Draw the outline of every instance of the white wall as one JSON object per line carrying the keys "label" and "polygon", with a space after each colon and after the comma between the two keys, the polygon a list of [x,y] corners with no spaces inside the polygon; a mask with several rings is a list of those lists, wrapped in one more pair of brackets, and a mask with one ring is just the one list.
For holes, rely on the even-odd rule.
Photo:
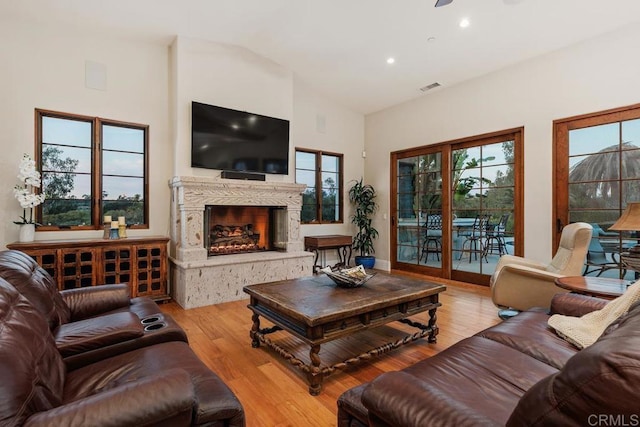
{"label": "white wall", "polygon": [[[311,85],[299,79],[289,70],[244,48],[177,36],[171,47],[171,92],[175,94],[175,104],[171,106],[173,121],[176,127],[174,146],[174,174],[218,177],[221,171],[190,167],[191,133],[191,102],[196,101],[290,120],[290,149],[289,176],[267,175],[267,181],[295,182],[295,147],[323,150],[344,154],[344,187],[348,189],[349,182],[363,176],[364,164],[361,154],[364,147],[364,116],[339,105],[314,90]],[[345,223],[332,225],[302,225],[301,235],[336,234],[354,234],[349,219],[351,211],[345,191]],[[327,261],[335,261],[335,254],[328,253]],[[324,121],[324,126],[317,125],[319,118]]]}
{"label": "white wall", "polygon": [[[345,155],[345,184],[363,175],[364,116],[344,108],[314,91],[312,86],[296,79],[291,71],[268,59],[242,48],[176,36],[171,46],[138,42],[101,35],[78,34],[65,29],[11,24],[0,27],[3,44],[0,60],[0,116],[2,121],[0,143],[3,153],[0,159],[0,202],[4,208],[0,212],[0,243],[5,245],[18,239],[18,226],[13,223],[23,212],[13,196],[12,189],[17,182],[18,164],[24,152],[34,155],[34,109],[39,108],[145,124],[150,125],[150,230],[130,230],[129,235],[169,235],[170,192],[167,183],[172,176],[181,175],[217,176],[219,172],[190,167],[190,107],[193,100],[291,120],[290,174],[286,176],[267,176],[272,181],[294,182],[294,148],[301,147],[339,152]],[[103,91],[85,88],[85,60],[105,64],[107,71],[107,89]],[[36,240],[102,237],[102,231],[69,232],[36,232]],[[302,235],[340,233],[351,234],[347,208],[345,224],[332,226],[303,226]],[[318,114],[325,118],[326,130],[320,133],[315,125]]]}
{"label": "white wall", "polygon": [[[350,222],[350,216],[353,210],[348,201],[348,196],[347,192],[354,180],[360,179],[364,174],[364,160],[361,155],[364,148],[364,116],[338,105],[324,97],[300,79],[294,79],[294,113],[291,133],[292,139],[292,148],[298,147],[344,154],[344,166],[343,199],[345,204],[343,224],[303,225],[301,231],[302,236],[315,235],[338,234],[353,235],[355,231]],[[335,253],[326,253],[326,262],[333,262],[336,258]]]}
{"label": "white wall", "polygon": [[[34,155],[34,109],[39,108],[150,125],[149,153],[152,159],[150,163],[150,230],[131,230],[129,235],[167,235],[169,219],[169,191],[167,182],[170,177],[171,154],[168,131],[168,50],[166,46],[120,40],[107,37],[95,38],[85,34],[73,34],[64,29],[44,29],[36,25],[23,26],[3,23],[0,27],[0,37],[3,41],[0,59],[0,145],[3,154],[0,158],[0,204],[4,207],[0,212],[0,243],[4,245],[18,239],[18,226],[12,223],[23,213],[11,190],[17,183],[18,165],[23,153]],[[104,91],[85,88],[85,60],[106,64],[107,76],[107,87]],[[102,237],[102,231],[62,232],[36,232],[36,240],[88,237]]]}
{"label": "white wall", "polygon": [[[220,171],[191,167],[191,102],[194,101],[283,119],[291,120],[293,108],[293,81],[292,72],[279,65],[244,48],[178,36],[171,45],[172,53],[172,82],[175,95],[174,115],[172,121],[176,127],[176,137],[174,149],[174,176],[219,176]],[[283,177],[268,175],[269,180],[282,180]]]}
{"label": "white wall", "polygon": [[448,88],[444,88],[407,103],[367,116],[365,134],[367,153],[365,168],[366,180],[379,190],[382,208],[374,223],[382,233],[375,248],[378,258],[389,260],[389,221],[384,219],[382,214],[389,213],[390,193],[389,158],[392,151],[451,140],[524,125],[525,191],[525,255],[540,260],[549,260],[552,254],[552,120],[640,103],[640,25],[633,25],[617,32],[519,64],[492,74]]}

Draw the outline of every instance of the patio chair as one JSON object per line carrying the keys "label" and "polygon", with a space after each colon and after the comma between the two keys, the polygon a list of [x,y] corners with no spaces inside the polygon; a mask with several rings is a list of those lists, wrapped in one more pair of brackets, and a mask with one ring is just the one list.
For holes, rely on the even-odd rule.
{"label": "patio chair", "polygon": [[[596,277],[600,276],[605,272],[609,270],[619,270],[619,278],[623,278],[625,276],[627,269],[620,261],[619,248],[617,253],[615,248],[611,248],[609,252],[605,250],[600,239],[600,234],[594,227],[594,233],[590,242],[582,275],[584,276],[595,273],[597,272]],[[619,235],[616,233],[606,233],[609,235]],[[611,253],[611,258],[607,258],[607,253]]]}
{"label": "patio chair", "polygon": [[460,250],[459,261],[463,257],[465,253],[469,253],[469,262],[472,262],[472,256],[474,256],[477,262],[479,255],[481,260],[484,258],[487,263],[484,242],[487,230],[488,215],[477,215],[472,227],[469,231],[458,234],[465,237]]}
{"label": "patio chair", "polygon": [[442,251],[442,215],[438,214],[433,214],[428,216],[425,226],[425,239],[423,245],[420,260],[424,255],[426,263],[430,253],[435,253],[438,261],[440,261],[440,254]]}
{"label": "patio chair", "polygon": [[485,257],[489,254],[494,254],[497,249],[497,254],[501,256],[507,253],[505,237],[506,229],[506,224],[511,214],[507,213],[502,215],[498,224],[490,225],[492,224],[487,224],[487,230],[485,246]]}

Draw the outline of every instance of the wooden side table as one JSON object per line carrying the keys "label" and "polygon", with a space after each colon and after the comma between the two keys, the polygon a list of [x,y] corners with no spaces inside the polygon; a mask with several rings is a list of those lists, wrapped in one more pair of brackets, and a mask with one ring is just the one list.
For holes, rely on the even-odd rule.
{"label": "wooden side table", "polygon": [[554,279],[555,283],[558,287],[569,290],[573,292],[607,299],[613,299],[623,294],[631,283],[627,280],[608,278],[581,276],[567,276]]}
{"label": "wooden side table", "polygon": [[[316,236],[306,236],[304,242],[305,250],[311,251],[315,253],[315,257],[313,269],[314,273],[319,269],[325,267],[325,255],[324,251],[328,249],[337,249],[338,253],[339,264],[346,266],[349,265],[352,252],[352,236],[346,235],[320,235]],[[321,264],[318,264],[318,259],[321,254]]]}

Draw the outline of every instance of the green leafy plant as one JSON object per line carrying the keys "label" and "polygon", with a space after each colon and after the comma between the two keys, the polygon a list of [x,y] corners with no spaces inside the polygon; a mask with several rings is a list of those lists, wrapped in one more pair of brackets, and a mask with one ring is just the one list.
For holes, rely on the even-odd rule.
{"label": "green leafy plant", "polygon": [[453,158],[453,181],[452,188],[455,196],[461,197],[465,197],[478,183],[482,182],[486,184],[492,184],[491,180],[483,177],[475,176],[462,177],[467,170],[472,170],[478,168],[481,163],[484,162],[495,160],[495,156],[490,156],[481,159],[471,158],[470,160],[466,150],[461,150],[454,153]]}
{"label": "green leafy plant", "polygon": [[358,229],[353,241],[353,249],[359,252],[361,256],[366,256],[374,253],[373,240],[378,237],[378,232],[372,225],[372,217],[378,206],[375,200],[376,194],[375,189],[369,184],[364,185],[362,177],[359,181],[355,181],[348,193],[350,202],[355,205],[355,211],[351,217],[351,221]]}

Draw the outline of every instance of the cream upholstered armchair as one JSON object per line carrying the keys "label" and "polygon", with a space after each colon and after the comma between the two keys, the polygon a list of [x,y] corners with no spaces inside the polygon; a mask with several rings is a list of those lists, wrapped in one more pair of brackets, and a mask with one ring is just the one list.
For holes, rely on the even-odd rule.
{"label": "cream upholstered armchair", "polygon": [[[555,255],[549,264],[546,264],[516,256],[508,255],[502,255],[490,280],[492,299],[495,305],[502,309],[510,309],[520,311],[533,307],[549,307],[554,294],[567,291],[556,286],[554,281],[557,277],[577,275],[581,275],[582,270],[592,234],[592,225],[585,223],[580,222],[566,225],[562,232],[559,247]],[[505,317],[502,313],[499,317]]]}

